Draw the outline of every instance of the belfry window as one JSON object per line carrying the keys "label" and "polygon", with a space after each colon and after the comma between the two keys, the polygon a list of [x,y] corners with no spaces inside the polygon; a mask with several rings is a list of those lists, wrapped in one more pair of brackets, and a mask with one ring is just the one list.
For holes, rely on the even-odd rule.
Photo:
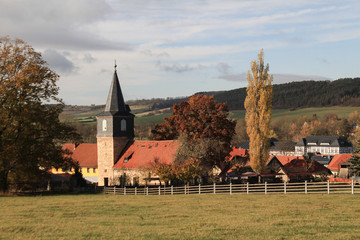
{"label": "belfry window", "polygon": [[102,123],[102,129],[103,131],[107,131],[107,121],[104,119]]}
{"label": "belfry window", "polygon": [[126,131],[126,121],[127,120],[123,119],[121,121],[121,131]]}

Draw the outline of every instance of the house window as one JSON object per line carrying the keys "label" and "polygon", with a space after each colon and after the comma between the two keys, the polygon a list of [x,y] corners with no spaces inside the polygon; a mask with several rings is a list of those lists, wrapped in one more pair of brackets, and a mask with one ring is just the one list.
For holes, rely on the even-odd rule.
{"label": "house window", "polygon": [[90,173],[90,168],[87,168],[87,173]]}
{"label": "house window", "polygon": [[96,173],[96,168],[93,168],[93,173]]}

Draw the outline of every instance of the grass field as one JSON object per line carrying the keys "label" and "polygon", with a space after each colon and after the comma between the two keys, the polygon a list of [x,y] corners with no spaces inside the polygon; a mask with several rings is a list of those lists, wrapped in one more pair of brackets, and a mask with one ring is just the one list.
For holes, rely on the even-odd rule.
{"label": "grass field", "polygon": [[360,195],[232,195],[188,195],[166,196],[118,196],[98,194],[100,195],[81,195],[22,197],[0,197],[0,239],[318,239],[360,239]]}

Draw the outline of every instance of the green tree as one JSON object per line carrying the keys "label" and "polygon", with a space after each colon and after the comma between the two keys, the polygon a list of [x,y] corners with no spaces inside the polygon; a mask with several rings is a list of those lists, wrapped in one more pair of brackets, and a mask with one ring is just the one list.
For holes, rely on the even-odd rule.
{"label": "green tree", "polygon": [[8,37],[2,37],[0,40],[0,183],[0,187],[3,192],[7,191],[9,182],[17,183],[22,182],[26,182],[30,184],[35,184],[42,180],[47,174],[48,170],[54,167],[60,167],[73,165],[71,158],[62,149],[62,143],[66,141],[78,139],[78,135],[75,133],[74,129],[59,121],[59,115],[63,108],[62,100],[57,97],[58,91],[56,84],[58,77],[54,72],[50,70],[46,63],[34,49],[23,41],[18,39],[12,40]]}
{"label": "green tree", "polygon": [[354,145],[354,150],[352,156],[348,161],[352,165],[348,168],[350,168],[351,172],[354,176],[360,176],[360,140],[359,138],[356,142],[356,145]]}
{"label": "green tree", "polygon": [[263,51],[262,49],[258,55],[258,61],[251,61],[251,70],[249,70],[247,77],[248,81],[247,94],[245,101],[245,105],[246,113],[245,117],[246,121],[247,131],[250,141],[249,145],[250,159],[251,166],[254,171],[260,173],[264,170],[266,162],[267,162],[269,153],[269,144],[270,126],[272,106],[272,95],[273,97],[272,88],[273,90],[272,83],[273,76],[268,74],[269,69],[269,65],[264,66]]}

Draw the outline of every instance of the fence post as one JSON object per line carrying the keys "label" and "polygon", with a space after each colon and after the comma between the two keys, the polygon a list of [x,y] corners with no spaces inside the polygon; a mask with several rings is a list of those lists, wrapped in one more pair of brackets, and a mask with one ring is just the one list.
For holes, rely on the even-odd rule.
{"label": "fence post", "polygon": [[113,190],[114,196],[116,193],[116,188],[115,185]]}
{"label": "fence post", "polygon": [[158,191],[158,195],[161,195],[161,186],[159,186]]}
{"label": "fence post", "polygon": [[171,187],[171,195],[173,195],[173,184]]}
{"label": "fence post", "polygon": [[185,194],[186,196],[186,184],[184,187]]}
{"label": "fence post", "polygon": [[124,195],[126,195],[126,187],[124,187]]}
{"label": "fence post", "polygon": [[96,184],[94,184],[94,192],[96,195]]}
{"label": "fence post", "polygon": [[232,183],[230,181],[230,196],[232,193]]}
{"label": "fence post", "polygon": [[146,187],[146,195],[148,195],[148,187]]}
{"label": "fence post", "polygon": [[198,193],[201,194],[201,184],[199,184],[199,186]]}
{"label": "fence post", "polygon": [[354,194],[354,179],[352,179],[351,184],[351,193]]}
{"label": "fence post", "polygon": [[308,192],[307,185],[307,181],[305,181],[305,194],[309,193]]}
{"label": "fence post", "polygon": [[214,183],[213,186],[213,193],[216,194],[216,183]]}
{"label": "fence post", "polygon": [[328,179],[327,184],[327,193],[330,194],[330,181]]}
{"label": "fence post", "polygon": [[286,182],[284,182],[284,193],[285,195],[287,191],[286,186]]}
{"label": "fence post", "polygon": [[135,187],[135,195],[137,195],[137,187]]}
{"label": "fence post", "polygon": [[267,182],[265,182],[265,194],[267,194]]}
{"label": "fence post", "polygon": [[246,191],[248,195],[249,193],[249,182],[247,182],[246,187]]}

